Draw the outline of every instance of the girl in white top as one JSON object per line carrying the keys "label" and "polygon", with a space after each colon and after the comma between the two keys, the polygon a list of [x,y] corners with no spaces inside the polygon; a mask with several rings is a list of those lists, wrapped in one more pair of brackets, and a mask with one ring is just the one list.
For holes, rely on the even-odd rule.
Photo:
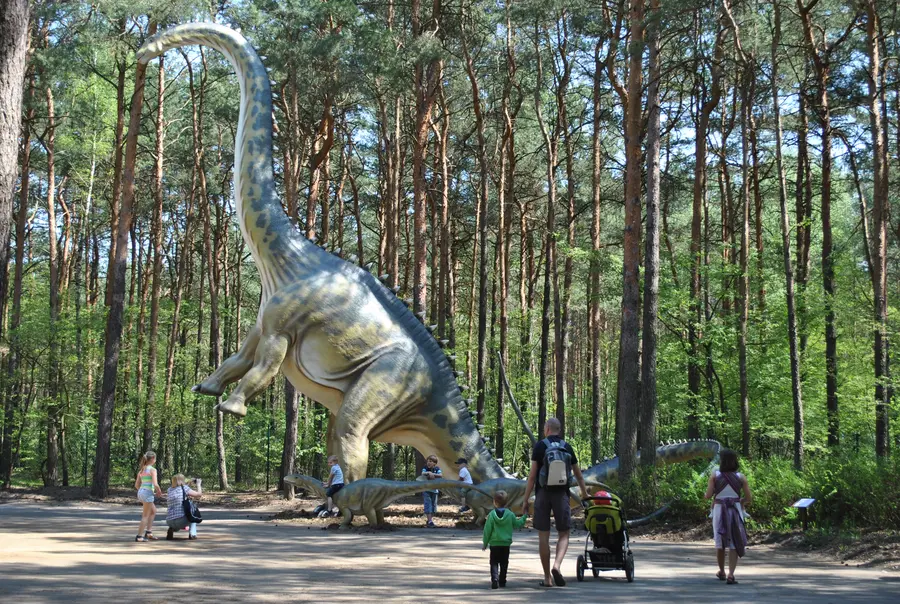
{"label": "girl in white top", "polygon": [[[716,576],[721,580],[725,580],[730,584],[737,584],[734,575],[738,557],[743,555],[746,544],[746,533],[744,527],[745,507],[752,502],[752,494],[746,477],[738,471],[738,460],[736,452],[726,449],[720,452],[720,468],[710,476],[705,496],[706,499],[714,498],[712,515],[714,536],[719,570]],[[725,549],[729,549],[729,572],[727,576],[724,569]]]}

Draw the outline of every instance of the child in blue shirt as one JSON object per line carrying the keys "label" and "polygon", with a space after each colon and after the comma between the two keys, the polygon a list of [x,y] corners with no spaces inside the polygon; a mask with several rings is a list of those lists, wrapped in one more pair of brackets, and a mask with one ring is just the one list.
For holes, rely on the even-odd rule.
{"label": "child in blue shirt", "polygon": [[[425,527],[432,528],[436,527],[433,521],[433,515],[436,511],[439,491],[435,490],[427,491],[423,493],[424,503],[424,510],[427,522]],[[442,478],[442,474],[441,469],[437,466],[438,460],[435,455],[430,455],[426,460],[426,465],[422,470],[422,475],[428,480]]]}

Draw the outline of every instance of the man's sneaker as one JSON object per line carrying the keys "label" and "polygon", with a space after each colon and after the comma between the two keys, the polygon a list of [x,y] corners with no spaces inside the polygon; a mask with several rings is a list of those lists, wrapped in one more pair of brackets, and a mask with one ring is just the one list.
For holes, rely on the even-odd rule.
{"label": "man's sneaker", "polygon": [[436,528],[436,526],[434,522],[432,521],[430,521],[425,525],[429,528]]}
{"label": "man's sneaker", "polygon": [[498,589],[499,585],[500,584],[496,581],[492,581],[491,585],[491,589]]}
{"label": "man's sneaker", "polygon": [[464,513],[470,510],[471,508],[468,506],[463,506],[458,509],[458,513]]}

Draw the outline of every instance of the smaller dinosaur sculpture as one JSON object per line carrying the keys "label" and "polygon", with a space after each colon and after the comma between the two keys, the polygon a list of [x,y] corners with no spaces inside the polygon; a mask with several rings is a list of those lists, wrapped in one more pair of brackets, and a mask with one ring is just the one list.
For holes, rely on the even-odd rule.
{"label": "smaller dinosaur sculpture", "polygon": [[[509,478],[497,478],[482,482],[477,485],[484,493],[470,492],[465,494],[465,502],[472,510],[476,518],[476,524],[482,525],[493,507],[493,494],[500,489],[506,491],[508,498],[508,506],[514,510],[521,509],[526,481]],[[710,470],[717,460],[721,445],[716,440],[698,440],[662,444],[657,447],[657,466],[683,462],[698,458],[708,457],[712,460],[706,471]],[[589,487],[609,488],[603,483],[617,476],[619,462],[618,457],[613,457],[582,471],[585,481]],[[670,508],[669,503],[649,515],[641,518],[628,520],[628,526],[639,526],[657,518]],[[573,507],[581,504],[577,488],[570,483],[570,494]],[[451,489],[444,489],[446,493],[458,501],[462,501],[462,489],[458,487]]]}
{"label": "smaller dinosaur sculpture", "polygon": [[[384,508],[400,497],[435,489],[460,489],[460,481],[438,479],[427,481],[396,481],[374,478],[366,478],[349,483],[332,496],[333,503],[342,513],[342,529],[351,525],[354,514],[362,514],[366,516],[370,526],[376,527],[385,525]],[[295,486],[309,489],[324,500],[326,493],[321,480],[306,475],[295,474],[285,476],[284,481]],[[462,489],[467,491],[467,497],[471,497],[474,492],[489,498],[491,496],[479,486],[468,485]]]}

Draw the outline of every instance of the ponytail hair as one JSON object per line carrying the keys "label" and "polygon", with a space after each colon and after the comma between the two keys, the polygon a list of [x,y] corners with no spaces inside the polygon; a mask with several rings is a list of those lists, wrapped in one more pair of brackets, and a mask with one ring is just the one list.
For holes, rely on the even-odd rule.
{"label": "ponytail hair", "polygon": [[157,456],[155,452],[150,449],[141,456],[139,464],[139,471],[143,471],[144,468],[151,463],[151,460],[155,460]]}

